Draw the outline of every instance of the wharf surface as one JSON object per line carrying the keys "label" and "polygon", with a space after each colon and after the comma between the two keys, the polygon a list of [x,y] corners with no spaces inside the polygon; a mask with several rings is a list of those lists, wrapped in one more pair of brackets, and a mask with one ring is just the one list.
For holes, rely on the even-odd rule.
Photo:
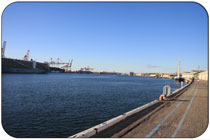
{"label": "wharf surface", "polygon": [[204,81],[198,83],[195,81],[185,90],[177,96],[169,100],[161,102],[158,106],[155,106],[145,112],[137,113],[126,119],[105,130],[94,135],[91,137],[106,138],[110,137],[113,138],[121,138],[119,137],[128,138],[169,138],[173,137],[184,138],[194,138],[199,136],[204,133],[208,126],[208,120],[209,116],[208,107],[208,102],[209,98],[208,93],[208,82]]}

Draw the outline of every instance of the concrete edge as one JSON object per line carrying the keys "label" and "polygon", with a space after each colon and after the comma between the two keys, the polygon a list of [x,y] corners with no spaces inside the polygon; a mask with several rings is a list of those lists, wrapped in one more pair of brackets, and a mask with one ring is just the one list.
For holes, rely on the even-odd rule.
{"label": "concrete edge", "polygon": [[144,105],[134,109],[130,111],[116,117],[104,122],[100,124],[85,130],[69,137],[67,138],[87,138],[92,136],[108,128],[125,119],[130,116],[147,108],[148,108],[153,105],[159,102],[158,100],[154,100],[154,101],[148,103]]}
{"label": "concrete edge", "polygon": [[187,84],[184,86],[178,89],[177,89],[171,93],[171,94],[167,96],[167,98],[171,98],[172,97],[179,93],[179,92],[183,90],[192,84],[193,83],[188,83],[190,84]]}
{"label": "concrete edge", "polygon": [[[154,101],[148,103],[132,110],[125,113],[123,113],[123,114],[111,119],[100,124],[92,127],[83,131],[73,135],[67,138],[87,138],[92,136],[110,127],[123,120],[132,115],[137,113],[150,107],[160,102],[158,100],[154,100]],[[174,91],[168,96],[166,97],[168,98],[172,97],[181,91],[186,88],[190,85],[192,85],[190,84],[192,83],[188,84]]]}

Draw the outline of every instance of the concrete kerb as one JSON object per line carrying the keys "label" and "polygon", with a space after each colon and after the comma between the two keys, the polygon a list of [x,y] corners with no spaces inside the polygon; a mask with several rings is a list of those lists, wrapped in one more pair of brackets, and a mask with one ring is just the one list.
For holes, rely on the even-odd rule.
{"label": "concrete kerb", "polygon": [[[148,103],[144,105],[130,111],[116,117],[104,122],[100,124],[83,131],[69,137],[70,138],[87,138],[92,136],[112,126],[125,119],[130,116],[140,112],[160,102],[158,100],[154,100],[154,101]],[[178,89],[171,93],[172,94],[166,97],[169,98],[170,98],[176,95],[181,91],[188,87],[188,86],[192,84],[190,83],[179,89]]]}
{"label": "concrete kerb", "polygon": [[90,128],[81,132],[69,137],[70,138],[87,138],[93,136],[95,133],[96,135],[96,131],[93,126],[92,128]]}
{"label": "concrete kerb", "polygon": [[119,116],[118,116],[114,118],[103,123],[96,126],[95,127],[96,133],[98,133],[108,128],[121,121],[125,119],[127,117],[125,115],[121,115]]}
{"label": "concrete kerb", "polygon": [[181,91],[182,91],[191,85],[192,83],[188,84],[187,84],[181,88],[178,89],[174,91],[168,96],[167,97],[167,98],[171,98],[175,96]]}
{"label": "concrete kerb", "polygon": [[127,116],[125,117],[128,117],[143,110],[150,107],[155,104],[158,103],[158,100],[155,100],[151,102],[139,107],[128,112],[127,112],[123,114]]}
{"label": "concrete kerb", "polygon": [[137,108],[125,113],[114,118],[110,120],[104,122],[100,124],[83,131],[78,133],[74,135],[69,137],[70,138],[87,138],[92,136],[110,127],[123,120],[132,115],[141,111],[154,105],[160,101],[157,100],[155,100],[151,102]]}

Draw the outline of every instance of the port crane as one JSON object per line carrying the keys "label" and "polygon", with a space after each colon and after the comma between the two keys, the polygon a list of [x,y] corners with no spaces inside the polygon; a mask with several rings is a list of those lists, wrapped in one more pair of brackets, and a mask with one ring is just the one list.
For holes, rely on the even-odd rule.
{"label": "port crane", "polygon": [[26,55],[24,56],[24,60],[27,61],[29,61],[29,56],[30,50],[28,50]]}
{"label": "port crane", "polygon": [[60,58],[57,58],[57,61],[53,61],[53,59],[52,57],[50,62],[47,62],[53,67],[59,67],[60,65],[69,64],[65,62],[61,62]]}
{"label": "port crane", "polygon": [[2,53],[2,58],[5,58],[5,53],[6,45],[6,41],[3,42]]}
{"label": "port crane", "polygon": [[72,67],[73,58],[70,62],[70,59],[69,62],[63,62],[59,59],[61,58],[57,58],[57,61],[53,61],[52,57],[50,62],[47,63],[52,67],[57,67],[64,68],[66,72],[72,71],[71,70],[71,65]]}
{"label": "port crane", "polygon": [[90,71],[94,69],[88,66],[80,69],[82,71]]}
{"label": "port crane", "polygon": [[64,66],[60,68],[64,68],[65,70],[65,72],[71,72],[72,71],[71,68],[73,60],[72,58],[71,63],[69,60],[69,63],[68,63]]}

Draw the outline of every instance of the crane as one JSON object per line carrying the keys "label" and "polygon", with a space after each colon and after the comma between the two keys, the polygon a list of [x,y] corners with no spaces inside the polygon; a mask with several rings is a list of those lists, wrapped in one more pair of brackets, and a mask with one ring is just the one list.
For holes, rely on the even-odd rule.
{"label": "crane", "polygon": [[94,69],[88,66],[80,69],[82,71],[89,71]]}
{"label": "crane", "polygon": [[70,59],[69,62],[64,66],[60,68],[65,68],[65,72],[71,72],[71,68],[73,60],[73,58],[70,63]]}
{"label": "crane", "polygon": [[51,57],[50,62],[47,63],[53,67],[60,67],[60,65],[64,65],[69,63],[66,62],[61,62],[59,57],[58,59],[57,57],[57,61],[53,61],[53,57],[52,59]]}
{"label": "crane", "polygon": [[27,61],[29,61],[29,56],[30,50],[28,50],[26,55],[24,56],[24,60]]}
{"label": "crane", "polygon": [[55,61],[53,61],[53,58],[50,58],[50,62],[46,62],[52,67],[56,67],[60,68],[65,69],[65,72],[71,72],[71,70],[73,59],[70,61],[70,60],[67,62],[63,62],[59,59],[61,58],[57,58],[57,60]]}
{"label": "crane", "polygon": [[72,65],[73,59],[72,59],[69,65],[70,71],[72,71],[71,66],[72,68]]}
{"label": "crane", "polygon": [[5,53],[6,45],[6,41],[3,42],[2,53],[2,58],[5,58]]}

